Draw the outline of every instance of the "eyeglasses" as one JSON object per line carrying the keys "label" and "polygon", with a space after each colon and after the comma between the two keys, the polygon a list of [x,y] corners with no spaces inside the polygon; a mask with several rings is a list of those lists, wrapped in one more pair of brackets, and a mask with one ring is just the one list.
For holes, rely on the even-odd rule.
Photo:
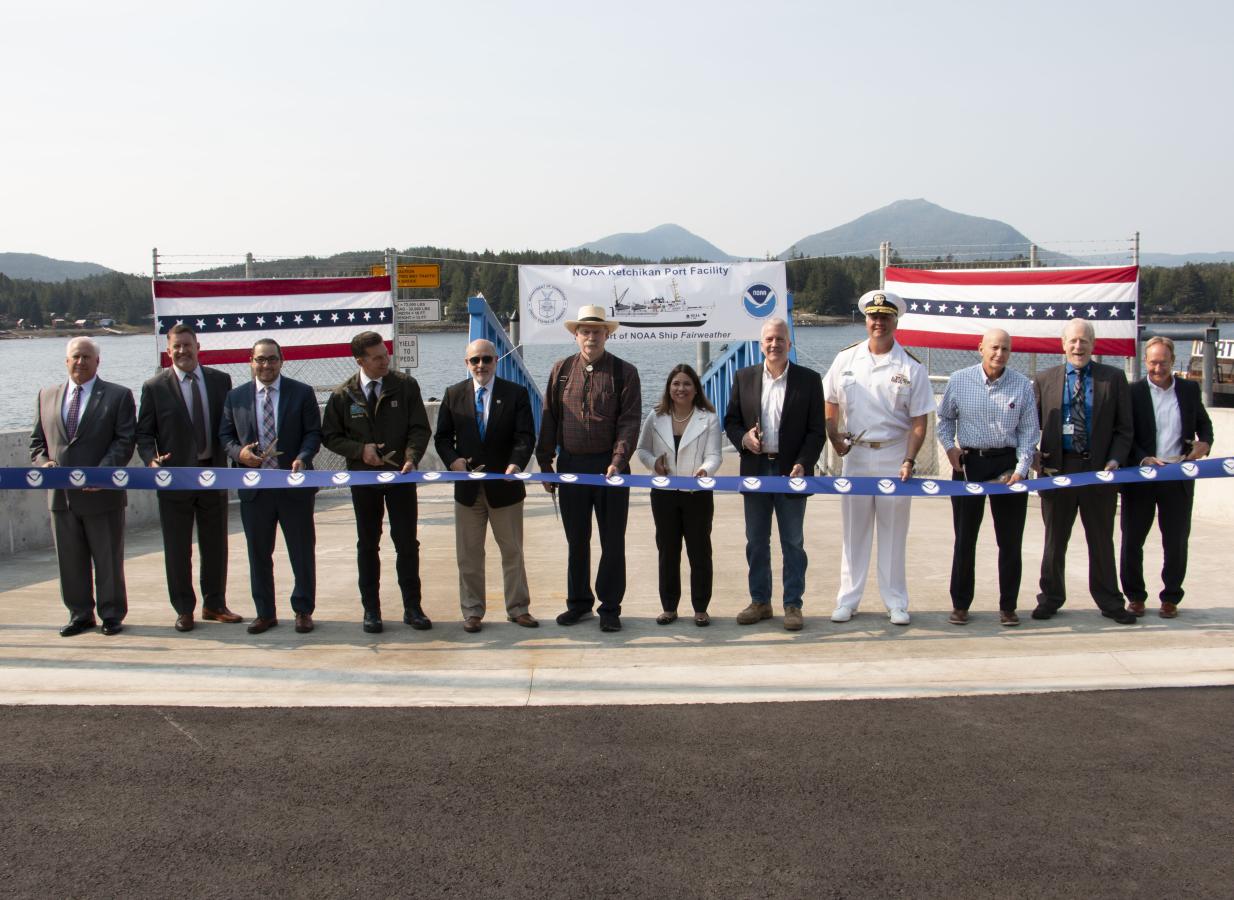
{"label": "eyeglasses", "polygon": [[252,358],[252,362],[257,365],[273,365],[281,362],[281,358],[277,356],[257,356]]}
{"label": "eyeglasses", "polygon": [[467,359],[466,362],[473,366],[482,364],[486,365],[490,364],[494,361],[494,357],[491,355],[483,355],[481,356],[473,356]]}

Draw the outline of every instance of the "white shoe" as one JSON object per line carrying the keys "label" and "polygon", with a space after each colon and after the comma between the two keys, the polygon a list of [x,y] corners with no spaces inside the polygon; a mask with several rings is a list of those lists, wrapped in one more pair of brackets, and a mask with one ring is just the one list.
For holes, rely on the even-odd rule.
{"label": "white shoe", "polygon": [[888,618],[892,624],[904,626],[909,625],[911,620],[908,611],[901,609],[893,609],[888,611]]}
{"label": "white shoe", "polygon": [[850,621],[854,614],[853,609],[845,606],[838,606],[829,619],[833,622],[838,623],[842,623]]}

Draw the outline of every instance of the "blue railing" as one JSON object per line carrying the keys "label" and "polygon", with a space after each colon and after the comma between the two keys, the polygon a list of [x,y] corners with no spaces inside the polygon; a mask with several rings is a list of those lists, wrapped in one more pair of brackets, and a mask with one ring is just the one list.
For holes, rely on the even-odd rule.
{"label": "blue railing", "polygon": [[[747,366],[761,363],[764,358],[759,341],[752,340],[731,343],[726,350],[712,362],[701,378],[705,395],[715,407],[722,419],[728,406],[734,376],[737,370]],[[789,324],[790,340],[793,344],[789,353],[790,362],[796,363],[795,331],[792,316],[793,298],[790,292],[788,297],[786,318]]]}
{"label": "blue railing", "polygon": [[543,394],[523,363],[521,355],[517,353],[505,330],[483,297],[468,297],[469,327],[469,342],[482,339],[492,342],[496,348],[499,360],[496,374],[502,378],[523,385],[529,392],[535,427],[538,436],[543,405]]}

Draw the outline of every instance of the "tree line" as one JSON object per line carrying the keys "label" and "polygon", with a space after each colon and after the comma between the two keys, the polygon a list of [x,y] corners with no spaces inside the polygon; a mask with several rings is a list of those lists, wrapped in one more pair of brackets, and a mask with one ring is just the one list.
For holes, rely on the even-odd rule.
{"label": "tree line", "polygon": [[[400,291],[405,298],[441,298],[445,318],[461,320],[465,316],[467,298],[482,292],[497,315],[508,316],[518,307],[518,265],[597,265],[642,264],[648,261],[583,250],[472,253],[430,246],[410,248],[400,252],[401,262],[438,261],[441,266],[441,288]],[[54,317],[74,321],[97,313],[134,326],[148,322],[152,311],[150,282],[147,277],[113,273],[62,282],[46,282],[0,276],[0,318],[10,325],[21,319],[39,326],[50,325]],[[1140,300],[1142,315],[1169,315],[1176,314],[1234,316],[1234,263],[1207,263],[1170,267],[1141,267]],[[870,256],[791,259],[786,264],[787,281],[798,312],[848,317],[861,294],[878,286],[878,262]],[[381,251],[356,251],[325,258],[307,257],[256,263],[256,277],[319,277],[369,274],[371,265],[384,261]],[[179,278],[244,278],[243,264],[175,275]],[[1002,260],[988,265],[1007,266],[1026,265],[1026,260]],[[933,261],[945,267],[947,259]],[[699,262],[685,259],[664,262]]]}

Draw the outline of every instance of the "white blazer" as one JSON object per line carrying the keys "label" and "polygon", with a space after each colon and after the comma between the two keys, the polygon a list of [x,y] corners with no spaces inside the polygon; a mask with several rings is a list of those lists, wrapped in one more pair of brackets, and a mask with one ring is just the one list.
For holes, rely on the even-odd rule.
{"label": "white blazer", "polygon": [[722,462],[721,429],[717,414],[696,407],[682,435],[679,450],[674,448],[671,414],[649,413],[642,426],[637,451],[638,460],[648,470],[654,472],[655,460],[662,454],[666,455],[668,474],[691,477],[702,467],[710,477],[715,474]]}

